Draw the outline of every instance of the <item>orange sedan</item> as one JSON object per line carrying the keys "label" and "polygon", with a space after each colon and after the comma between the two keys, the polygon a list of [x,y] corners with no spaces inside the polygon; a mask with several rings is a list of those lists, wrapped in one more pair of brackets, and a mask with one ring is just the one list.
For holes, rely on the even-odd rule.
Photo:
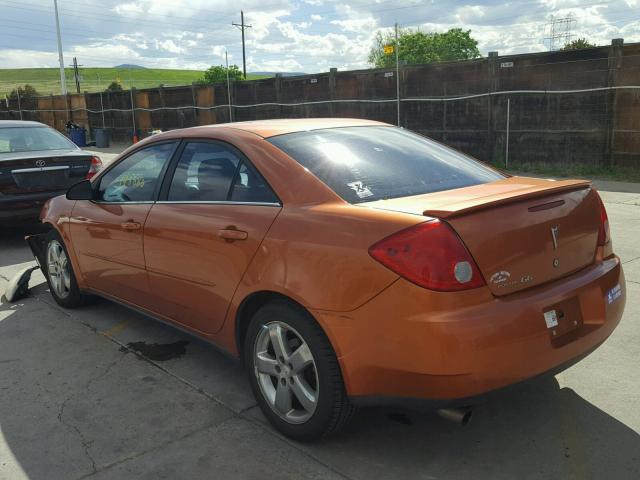
{"label": "orange sedan", "polygon": [[487,393],[539,375],[561,371],[603,343],[619,322],[625,305],[625,282],[620,260],[612,251],[606,211],[597,192],[587,180],[557,181],[508,176],[427,138],[378,122],[344,119],[294,119],[225,124],[172,131],[153,136],[131,147],[101,173],[48,202],[40,215],[50,231],[27,238],[46,276],[54,299],[65,308],[82,305],[90,295],[101,295],[203,337],[246,363],[250,383],[264,414],[282,433],[297,439],[312,439],[340,430],[358,405],[427,404],[464,420],[469,412],[455,407],[471,405]]}

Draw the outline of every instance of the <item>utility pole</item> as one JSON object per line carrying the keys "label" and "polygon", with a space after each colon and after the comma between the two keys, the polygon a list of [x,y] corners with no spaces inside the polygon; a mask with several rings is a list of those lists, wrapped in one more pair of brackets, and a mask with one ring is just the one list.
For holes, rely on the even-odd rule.
{"label": "utility pole", "polygon": [[229,122],[233,122],[232,109],[231,100],[231,96],[230,83],[228,65],[228,55],[226,49],[225,51],[226,75],[227,79],[227,86],[228,100]]}
{"label": "utility pole", "polygon": [[77,58],[73,57],[74,78],[75,79],[76,89],[78,94],[80,94],[80,78],[78,69]]}
{"label": "utility pole", "polygon": [[400,126],[400,87],[399,64],[399,46],[398,29],[398,25],[396,21],[395,26],[395,42],[396,76],[396,83],[397,105],[397,125]]}
{"label": "utility pole", "polygon": [[57,37],[57,42],[59,57],[60,74],[61,84],[61,89],[62,95],[66,95],[67,93],[65,73],[61,38],[59,18],[58,13],[57,0],[54,0],[55,19],[56,23]]}
{"label": "utility pole", "polygon": [[243,67],[243,76],[246,81],[246,65],[245,42],[245,29],[253,27],[252,25],[248,25],[244,23],[244,17],[242,9],[241,12],[241,24],[232,23],[232,25],[240,28],[242,36],[242,45]]}

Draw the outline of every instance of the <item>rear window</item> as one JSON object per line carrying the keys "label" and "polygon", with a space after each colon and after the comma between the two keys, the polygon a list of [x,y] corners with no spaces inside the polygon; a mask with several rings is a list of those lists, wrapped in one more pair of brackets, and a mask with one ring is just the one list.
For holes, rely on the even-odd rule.
{"label": "rear window", "polygon": [[368,126],[364,127],[348,127],[291,133],[273,137],[268,140],[308,169],[346,201],[356,203],[423,194],[480,184],[502,179],[503,175],[473,159],[429,139],[396,127]]}
{"label": "rear window", "polygon": [[61,150],[76,149],[77,147],[71,141],[54,129],[46,127],[10,127],[8,128],[0,128],[0,153],[25,152],[34,151]]}

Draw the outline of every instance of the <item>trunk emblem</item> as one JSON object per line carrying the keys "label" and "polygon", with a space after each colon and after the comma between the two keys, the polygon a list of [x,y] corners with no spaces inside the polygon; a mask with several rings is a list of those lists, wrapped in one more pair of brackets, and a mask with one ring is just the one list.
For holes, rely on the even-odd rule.
{"label": "trunk emblem", "polygon": [[496,284],[501,284],[507,281],[510,277],[510,272],[506,271],[501,271],[494,273],[490,278],[490,282]]}
{"label": "trunk emblem", "polygon": [[45,160],[41,159],[37,159],[35,163],[36,167],[40,167],[41,168],[45,166],[46,164]]}
{"label": "trunk emblem", "polygon": [[557,239],[558,241],[558,236],[559,228],[556,224],[556,226],[551,227],[551,233],[553,241],[554,250],[556,250],[558,246]]}

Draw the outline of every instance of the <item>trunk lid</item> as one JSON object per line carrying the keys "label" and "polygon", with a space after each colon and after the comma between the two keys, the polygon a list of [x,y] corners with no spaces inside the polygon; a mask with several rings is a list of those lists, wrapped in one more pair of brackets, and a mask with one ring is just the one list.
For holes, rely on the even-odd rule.
{"label": "trunk lid", "polygon": [[578,180],[557,181],[522,177],[511,177],[500,181],[453,190],[417,196],[371,202],[362,205],[440,218],[448,222],[457,232],[474,258],[493,294],[499,296],[530,288],[568,275],[594,262],[600,221],[597,195],[588,181]]}
{"label": "trunk lid", "polygon": [[5,154],[0,154],[0,193],[7,195],[16,195],[49,191],[61,191],[85,178],[90,168],[92,155],[90,153],[77,150],[63,151],[17,152]]}

